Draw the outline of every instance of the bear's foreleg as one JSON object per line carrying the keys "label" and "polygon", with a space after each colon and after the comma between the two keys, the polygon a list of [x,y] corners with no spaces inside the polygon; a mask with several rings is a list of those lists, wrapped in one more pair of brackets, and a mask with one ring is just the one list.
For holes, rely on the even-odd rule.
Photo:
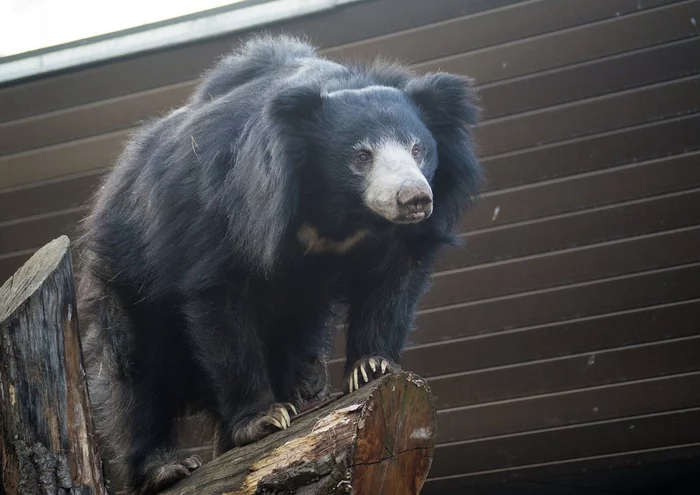
{"label": "bear's foreleg", "polygon": [[327,364],[332,342],[330,316],[330,311],[322,304],[306,304],[302,302],[295,313],[282,315],[278,324],[273,326],[268,344],[268,361],[270,365],[270,375],[274,392],[278,401],[291,402],[300,410],[310,403],[324,400],[329,394],[329,378]]}
{"label": "bear's foreleg", "polygon": [[268,366],[263,343],[260,338],[261,331],[250,307],[242,300],[212,290],[193,299],[184,308],[188,319],[190,336],[195,348],[195,358],[207,375],[208,387],[213,397],[215,409],[212,413],[219,423],[217,452],[221,453],[234,447],[254,442],[276,431],[288,428],[296,410],[293,405],[276,401],[268,374]]}
{"label": "bear's foreleg", "polygon": [[412,329],[417,302],[427,286],[429,273],[426,267],[419,264],[412,266],[405,264],[401,266],[391,266],[380,272],[373,272],[373,276],[364,277],[353,284],[346,338],[346,357],[344,387],[344,393],[352,392],[364,384],[385,374],[400,371],[399,360],[408,335]]}
{"label": "bear's foreleg", "polygon": [[301,370],[298,375],[298,380],[293,389],[292,398],[292,402],[296,404],[301,408],[310,403],[325,400],[329,394],[329,375],[327,363],[327,356],[319,356],[300,365]]}

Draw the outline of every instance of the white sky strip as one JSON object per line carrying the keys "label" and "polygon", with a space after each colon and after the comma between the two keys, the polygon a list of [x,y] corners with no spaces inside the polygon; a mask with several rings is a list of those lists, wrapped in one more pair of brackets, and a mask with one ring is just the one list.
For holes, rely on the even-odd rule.
{"label": "white sky strip", "polygon": [[[231,4],[233,9],[192,19],[177,21],[137,32],[127,33],[115,33],[107,39],[87,40],[85,44],[63,47],[0,60],[0,83],[29,76],[50,72],[117,57],[221,35],[235,31],[259,27],[278,21],[322,11],[344,4],[357,2],[363,0],[273,0],[257,4],[245,5],[245,0],[208,0],[201,3],[189,2],[197,5],[196,12],[218,6]],[[5,34],[0,35],[0,56],[24,51],[27,46],[31,49],[44,48],[30,41],[33,30],[15,20],[17,27],[8,33],[5,28],[13,23],[12,14],[0,12],[0,32]],[[114,21],[98,20],[111,16],[111,12],[77,18],[70,22],[56,20],[63,30],[70,32],[74,25],[94,23],[88,36],[93,36],[109,32],[109,26],[115,26]],[[149,23],[190,13],[182,9],[183,2],[178,1],[173,4],[182,8],[175,10],[163,7],[159,18],[152,12],[142,18]],[[121,8],[122,14],[127,17],[140,7],[129,8],[135,0],[125,0],[117,3]],[[63,43],[82,38],[78,29],[78,38],[67,36],[50,38]],[[135,27],[132,19],[129,24],[124,21],[121,28]],[[150,3],[166,6],[166,1]],[[104,4],[93,0],[93,4]],[[102,25],[102,31],[96,27]]]}

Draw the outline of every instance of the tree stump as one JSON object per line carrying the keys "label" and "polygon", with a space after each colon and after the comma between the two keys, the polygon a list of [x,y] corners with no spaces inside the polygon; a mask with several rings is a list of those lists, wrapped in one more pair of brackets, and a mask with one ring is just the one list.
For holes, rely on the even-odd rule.
{"label": "tree stump", "polygon": [[435,409],[432,397],[425,381],[413,374],[404,372],[387,376],[370,383],[353,393],[295,417],[290,428],[272,435],[256,443],[229,451],[196,471],[189,477],[161,494],[166,495],[254,495],[272,494],[321,495],[351,493],[355,495],[409,495],[419,493],[431,465],[435,442]]}
{"label": "tree stump", "polygon": [[84,372],[77,316],[72,265],[68,237],[62,236],[43,247],[0,288],[0,484],[1,492],[8,495],[60,494],[81,495],[106,495],[102,474],[102,464],[93,441],[93,423]]}

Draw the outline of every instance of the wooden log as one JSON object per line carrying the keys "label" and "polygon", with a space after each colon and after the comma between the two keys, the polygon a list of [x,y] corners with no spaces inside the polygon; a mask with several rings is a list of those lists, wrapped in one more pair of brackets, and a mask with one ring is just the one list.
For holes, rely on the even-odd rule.
{"label": "wooden log", "polygon": [[72,264],[68,237],[62,236],[40,249],[0,289],[0,492],[9,495],[61,494],[80,495],[106,495],[102,474],[102,463],[93,440],[93,425],[83,365],[77,317]]}
{"label": "wooden log", "polygon": [[435,409],[433,400],[426,382],[412,373],[404,372],[383,377],[368,384],[352,394],[330,402],[318,409],[305,412],[294,418],[289,429],[274,434],[256,443],[229,451],[197,470],[189,477],[165,491],[161,495],[250,495],[254,494],[319,495],[350,493],[357,495],[409,495],[419,493],[431,465],[435,442]]}

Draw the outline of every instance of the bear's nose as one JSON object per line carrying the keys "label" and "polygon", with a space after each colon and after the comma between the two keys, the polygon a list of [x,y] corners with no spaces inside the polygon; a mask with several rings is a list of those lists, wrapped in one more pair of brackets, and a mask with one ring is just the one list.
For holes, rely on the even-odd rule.
{"label": "bear's nose", "polygon": [[432,192],[427,186],[415,181],[407,181],[402,185],[397,194],[397,202],[400,206],[408,208],[412,210],[422,210],[433,201]]}

